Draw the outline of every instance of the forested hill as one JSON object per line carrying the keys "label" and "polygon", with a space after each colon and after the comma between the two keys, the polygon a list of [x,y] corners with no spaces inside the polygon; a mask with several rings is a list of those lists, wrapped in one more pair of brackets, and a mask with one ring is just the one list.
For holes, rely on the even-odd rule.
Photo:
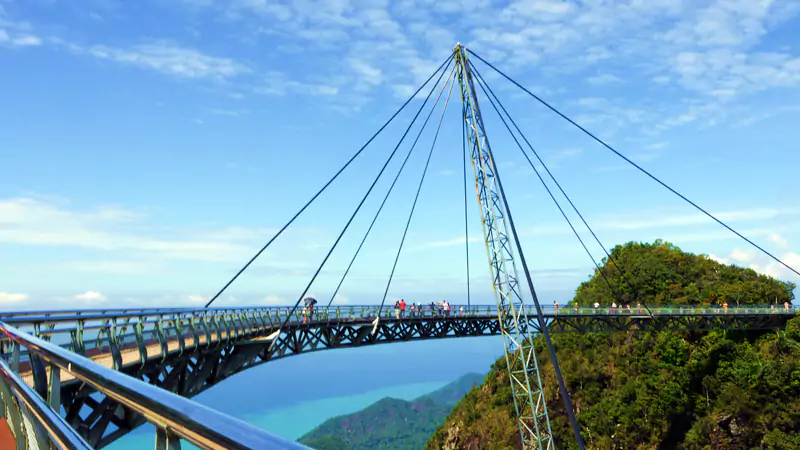
{"label": "forested hill", "polygon": [[[644,332],[553,335],[553,341],[588,449],[747,449],[751,448],[800,449],[800,318],[792,318],[784,330],[764,332]],[[575,300],[581,304],[641,301],[646,304],[723,302],[746,304],[782,303],[793,299],[794,284],[778,281],[748,269],[722,265],[702,255],[689,254],[658,240],[653,244],[630,243],[614,248],[611,254],[628,281],[624,281],[614,265],[605,261],[601,269],[608,283],[598,271],[577,289]],[[517,427],[504,359],[496,361],[485,384],[470,391],[454,409],[426,446],[431,449],[508,449],[518,447]],[[554,372],[540,336],[535,343],[557,449],[577,448],[558,390]]]}
{"label": "forested hill", "polygon": [[412,401],[390,398],[385,398],[358,412],[329,419],[321,425],[299,439],[300,443],[319,450],[405,450],[416,450],[421,448],[455,405],[472,387],[482,382],[485,375],[469,373],[431,393],[420,397]]}

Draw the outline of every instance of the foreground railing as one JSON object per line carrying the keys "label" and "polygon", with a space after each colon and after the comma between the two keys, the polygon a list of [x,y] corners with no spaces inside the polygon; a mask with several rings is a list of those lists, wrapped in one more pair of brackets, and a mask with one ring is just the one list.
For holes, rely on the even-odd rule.
{"label": "foreground railing", "polygon": [[[4,362],[0,359],[0,400],[2,415],[6,422],[16,443],[16,449],[27,449],[31,448],[46,449],[53,447],[63,449],[87,449],[91,448],[55,411]],[[6,445],[11,443],[1,442]],[[55,405],[56,409],[61,406]]]}
{"label": "foreground railing", "polygon": [[[56,448],[91,448],[66,423],[60,416],[60,388],[61,372],[66,371],[76,379],[118,402],[121,406],[136,412],[156,427],[156,449],[180,449],[180,439],[184,439],[201,448],[212,449],[301,449],[305,447],[267,432],[242,421],[218,412],[197,403],[103,366],[60,347],[0,322],[0,331],[11,344],[11,367],[0,360],[0,385],[5,414],[19,449],[28,448],[48,449],[52,443]],[[19,369],[20,348],[27,348],[35,388],[31,389],[16,373]]]}

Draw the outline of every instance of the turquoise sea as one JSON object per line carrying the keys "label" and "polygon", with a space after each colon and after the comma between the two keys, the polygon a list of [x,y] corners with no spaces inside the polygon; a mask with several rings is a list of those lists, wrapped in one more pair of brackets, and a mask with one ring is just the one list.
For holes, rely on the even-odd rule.
{"label": "turquoise sea", "polygon": [[[331,350],[297,356],[275,361],[240,373],[199,395],[194,400],[276,434],[295,440],[329,418],[358,411],[385,397],[391,397],[409,400],[434,391],[468,372],[486,373],[496,358],[502,354],[502,341],[499,336],[401,343],[352,349]],[[109,446],[113,450],[128,450],[152,448],[154,443],[154,428],[147,424]],[[182,448],[195,448],[184,442]]]}

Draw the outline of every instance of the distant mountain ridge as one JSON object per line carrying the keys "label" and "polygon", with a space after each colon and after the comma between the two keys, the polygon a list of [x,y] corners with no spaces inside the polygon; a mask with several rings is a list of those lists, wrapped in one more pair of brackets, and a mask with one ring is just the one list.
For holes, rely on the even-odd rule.
{"label": "distant mountain ridge", "polygon": [[438,426],[442,424],[447,416],[460,399],[476,385],[482,384],[485,375],[469,373],[431,393],[421,396],[411,401],[389,398],[382,399],[361,411],[351,414],[335,417],[326,421],[318,427],[301,437],[298,442],[318,450],[365,450],[370,449],[393,450],[415,450],[423,448]]}

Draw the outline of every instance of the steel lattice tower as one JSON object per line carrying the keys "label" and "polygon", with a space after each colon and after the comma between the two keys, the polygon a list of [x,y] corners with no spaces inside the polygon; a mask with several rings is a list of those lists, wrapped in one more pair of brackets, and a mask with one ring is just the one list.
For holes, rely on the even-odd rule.
{"label": "steel lattice tower", "polygon": [[528,321],[519,287],[515,259],[505,214],[508,206],[504,201],[495,163],[482,120],[466,51],[462,44],[457,44],[454,53],[463,104],[463,119],[466,123],[467,143],[470,152],[488,258],[491,270],[501,332],[503,338],[507,365],[523,448],[553,449],[553,445],[550,424],[545,402],[543,388],[536,358],[527,327]]}

